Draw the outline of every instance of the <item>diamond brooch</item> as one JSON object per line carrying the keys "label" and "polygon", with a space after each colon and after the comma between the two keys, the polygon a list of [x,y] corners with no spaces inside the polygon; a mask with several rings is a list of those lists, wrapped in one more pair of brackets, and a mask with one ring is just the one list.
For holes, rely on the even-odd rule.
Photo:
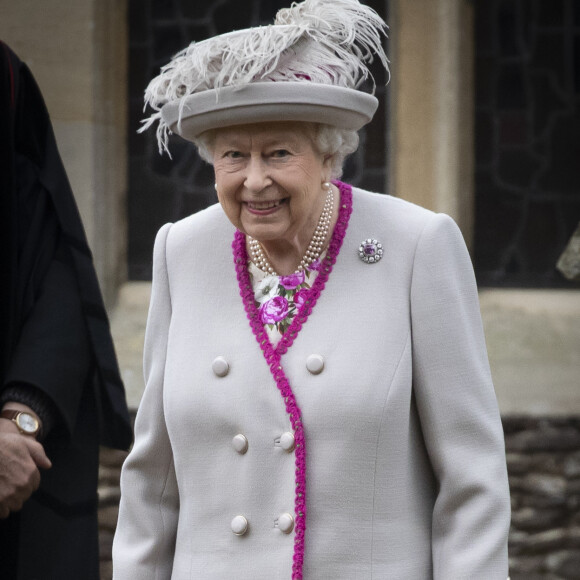
{"label": "diamond brooch", "polygon": [[375,239],[368,238],[361,243],[358,249],[358,253],[361,260],[366,263],[370,264],[378,262],[383,256],[383,248],[382,243]]}

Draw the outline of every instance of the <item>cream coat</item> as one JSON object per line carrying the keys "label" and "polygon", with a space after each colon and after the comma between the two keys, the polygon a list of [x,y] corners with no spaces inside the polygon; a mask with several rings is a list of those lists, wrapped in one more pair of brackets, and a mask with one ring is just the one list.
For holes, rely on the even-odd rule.
{"label": "cream coat", "polygon": [[[461,234],[452,220],[395,198],[353,190],[353,213],[340,255],[315,309],[282,361],[301,409],[306,433],[308,502],[304,580],[493,580],[507,577],[507,538],[510,510],[502,430],[487,360],[473,271]],[[146,390],[137,416],[135,445],[123,468],[121,509],[114,547],[114,579],[119,580],[149,579],[258,580],[291,579],[294,533],[282,534],[275,521],[280,514],[294,511],[294,454],[284,451],[277,439],[291,428],[281,398],[244,313],[234,270],[231,246],[234,230],[218,205],[160,230],[155,246],[153,290],[146,337],[145,358]],[[372,236],[384,243],[385,257],[377,264],[360,262],[356,251],[361,241]],[[250,524],[244,536],[233,535],[229,524],[235,515],[244,515]],[[313,376],[304,364],[311,354],[323,355],[324,371]],[[212,361],[221,356],[229,363],[229,373],[221,378],[212,371]],[[246,454],[236,453],[231,438],[243,433],[249,443]]]}

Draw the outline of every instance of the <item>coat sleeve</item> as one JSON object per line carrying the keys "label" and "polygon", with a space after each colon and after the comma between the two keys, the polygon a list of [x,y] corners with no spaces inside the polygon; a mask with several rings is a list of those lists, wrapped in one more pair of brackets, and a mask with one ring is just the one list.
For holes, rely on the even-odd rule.
{"label": "coat sleeve", "polygon": [[[63,424],[69,436],[74,432],[82,396],[89,374],[93,365],[86,326],[83,315],[81,300],[75,278],[64,246],[61,241],[40,287],[38,296],[22,327],[5,379],[7,388],[18,383],[22,389],[28,386],[40,390],[52,404],[50,409],[58,409],[58,416],[52,417],[49,424]],[[8,400],[3,393],[2,400]]]}
{"label": "coat sleeve", "polygon": [[171,225],[167,224],[158,232],[154,252],[152,293],[145,339],[144,362],[145,390],[137,415],[135,425],[135,443],[122,469],[121,482],[121,498],[118,524],[113,547],[114,580],[159,580],[171,578],[179,507],[179,499],[171,447],[165,423],[163,393],[168,334],[172,310],[166,261],[166,241]]}
{"label": "coat sleeve", "polygon": [[507,542],[510,518],[510,505],[503,432],[491,377],[482,326],[476,285],[471,262],[460,231],[451,218],[442,214],[434,214],[428,221],[419,239],[414,260],[411,289],[411,303],[413,354],[413,387],[426,446],[438,484],[438,488],[433,515],[432,542],[434,579],[505,580],[508,575]]}

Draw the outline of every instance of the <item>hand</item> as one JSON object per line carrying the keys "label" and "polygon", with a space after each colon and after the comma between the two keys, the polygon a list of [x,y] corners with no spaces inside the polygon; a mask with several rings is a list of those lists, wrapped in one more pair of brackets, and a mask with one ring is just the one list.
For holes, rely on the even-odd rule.
{"label": "hand", "polygon": [[0,519],[7,518],[11,511],[19,511],[23,504],[38,487],[40,483],[40,469],[48,469],[52,465],[45,453],[42,445],[29,436],[22,435],[11,421],[3,419],[0,422]]}

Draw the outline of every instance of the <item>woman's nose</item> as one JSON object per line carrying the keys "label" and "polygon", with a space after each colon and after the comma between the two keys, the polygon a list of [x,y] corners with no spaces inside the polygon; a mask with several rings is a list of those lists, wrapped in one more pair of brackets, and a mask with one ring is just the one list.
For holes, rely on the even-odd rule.
{"label": "woman's nose", "polygon": [[272,181],[268,174],[267,168],[261,159],[250,158],[250,159],[246,168],[246,176],[244,184],[248,190],[255,192],[260,192],[266,187],[272,184]]}

